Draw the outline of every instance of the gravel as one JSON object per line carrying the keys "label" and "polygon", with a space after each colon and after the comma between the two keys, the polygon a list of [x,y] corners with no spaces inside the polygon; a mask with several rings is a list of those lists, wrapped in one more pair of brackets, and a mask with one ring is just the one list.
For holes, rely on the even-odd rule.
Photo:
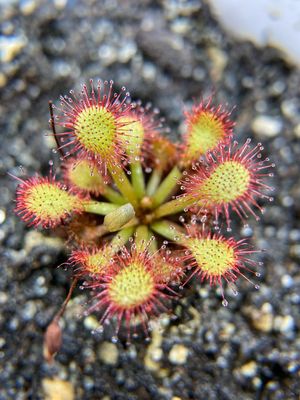
{"label": "gravel", "polygon": [[[300,134],[300,72],[282,59],[273,48],[258,49],[248,42],[237,42],[222,31],[204,3],[195,0],[177,1],[56,0],[52,2],[44,0],[10,0],[0,3],[0,76],[1,96],[0,115],[1,137],[0,160],[0,243],[1,249],[0,312],[0,400],[15,399],[114,399],[118,400],[153,399],[171,400],[202,399],[298,399],[300,393],[299,372],[300,368],[299,307],[300,301],[299,244],[300,186],[299,182]],[[150,343],[139,337],[127,348],[123,342],[111,343],[112,331],[109,327],[102,333],[91,334],[97,323],[94,317],[79,317],[82,305],[87,299],[85,291],[77,290],[63,319],[63,346],[53,365],[44,364],[42,353],[43,332],[65,297],[69,283],[69,272],[55,268],[66,260],[66,249],[52,231],[33,233],[13,213],[13,202],[16,183],[6,172],[22,177],[37,171],[48,172],[50,159],[58,164],[48,127],[48,102],[90,78],[114,79],[119,87],[126,84],[134,98],[152,102],[166,118],[175,138],[182,133],[182,104],[189,109],[193,98],[199,99],[214,91],[217,101],[237,107],[232,114],[237,121],[236,132],[241,141],[249,136],[264,143],[266,154],[276,163],[275,198],[258,224],[252,220],[249,228],[241,228],[238,222],[234,225],[237,236],[251,237],[255,246],[267,250],[261,256],[265,266],[260,267],[259,291],[245,281],[239,283],[239,296],[228,293],[229,306],[223,307],[219,296],[206,285],[189,287],[188,294],[176,306],[174,319],[164,314],[158,323],[154,323]]]}

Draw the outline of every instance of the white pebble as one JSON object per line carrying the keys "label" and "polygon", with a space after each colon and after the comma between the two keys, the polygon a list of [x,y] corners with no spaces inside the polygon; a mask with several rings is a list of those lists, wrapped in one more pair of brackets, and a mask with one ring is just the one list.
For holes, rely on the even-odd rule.
{"label": "white pebble", "polygon": [[188,356],[188,348],[187,348],[183,345],[179,344],[175,344],[171,349],[169,355],[169,360],[172,364],[181,365],[185,364],[186,361]]}
{"label": "white pebble", "polygon": [[270,116],[264,115],[260,115],[255,118],[252,124],[252,128],[254,132],[254,133],[260,137],[264,137],[269,138],[277,136],[281,131],[283,126],[282,122],[280,119]]}

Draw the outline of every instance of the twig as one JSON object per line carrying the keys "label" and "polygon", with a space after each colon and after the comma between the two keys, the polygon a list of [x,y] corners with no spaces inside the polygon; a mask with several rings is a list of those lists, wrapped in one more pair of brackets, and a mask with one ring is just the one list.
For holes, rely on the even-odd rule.
{"label": "twig", "polygon": [[56,133],[55,123],[53,109],[53,104],[52,100],[49,100],[48,105],[49,103],[50,120],[50,124],[53,134],[54,137],[56,142],[57,148],[57,149],[63,157],[65,156],[62,149],[61,148],[58,137]]}

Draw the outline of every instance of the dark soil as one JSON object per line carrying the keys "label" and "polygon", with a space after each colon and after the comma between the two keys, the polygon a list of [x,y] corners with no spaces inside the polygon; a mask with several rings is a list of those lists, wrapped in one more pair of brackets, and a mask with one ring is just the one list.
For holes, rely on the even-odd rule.
{"label": "dark soil", "polygon": [[[298,399],[300,392],[299,368],[300,240],[299,216],[300,212],[299,160],[300,156],[300,71],[286,63],[274,49],[257,49],[251,43],[237,42],[224,33],[205,5],[196,0],[178,1],[80,0],[61,1],[9,1],[0,3],[1,41],[6,40],[11,47],[1,54],[0,83],[1,87],[0,212],[1,277],[0,282],[0,400],[43,399],[46,379],[51,377],[72,383],[76,399],[131,399],[183,399],[244,399]],[[240,293],[236,298],[228,291],[229,307],[222,307],[220,297],[206,285],[192,287],[176,308],[177,320],[164,317],[160,329],[154,328],[153,339],[150,343],[138,338],[128,349],[120,342],[112,346],[110,342],[112,331],[108,328],[103,336],[91,335],[94,317],[79,317],[81,304],[86,300],[86,292],[77,291],[64,318],[63,347],[52,367],[43,362],[42,351],[43,332],[65,297],[69,286],[69,272],[55,268],[66,259],[66,251],[49,231],[34,234],[13,213],[16,182],[8,176],[8,172],[20,176],[32,175],[36,171],[47,173],[49,160],[58,158],[51,151],[55,144],[43,134],[48,130],[48,101],[68,92],[70,88],[76,88],[91,78],[114,79],[118,87],[124,85],[129,88],[133,97],[148,101],[159,107],[176,137],[180,136],[183,104],[190,106],[192,100],[215,93],[216,101],[235,106],[234,116],[237,120],[236,132],[240,141],[249,136],[264,143],[266,153],[276,164],[275,201],[267,206],[265,214],[258,224],[252,219],[248,230],[236,223],[235,235],[251,236],[254,246],[267,249],[261,257],[265,265],[260,268],[259,291],[245,281],[239,284]],[[278,131],[265,128],[252,130],[253,122],[260,115],[267,115]],[[188,352],[188,358],[181,357],[180,349]],[[60,398],[68,400],[67,393]]]}

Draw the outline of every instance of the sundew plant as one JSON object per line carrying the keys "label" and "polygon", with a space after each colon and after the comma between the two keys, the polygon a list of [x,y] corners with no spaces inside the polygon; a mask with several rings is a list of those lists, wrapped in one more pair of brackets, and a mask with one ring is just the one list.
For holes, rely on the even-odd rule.
{"label": "sundew plant", "polygon": [[193,279],[197,286],[209,284],[217,288],[223,306],[228,306],[223,287],[228,286],[237,295],[237,280],[243,278],[258,288],[251,276],[259,274],[253,253],[259,252],[244,239],[238,238],[232,230],[231,222],[235,214],[246,225],[249,217],[258,222],[263,211],[261,201],[272,201],[270,194],[273,188],[267,185],[274,164],[262,156],[262,143],[252,144],[250,138],[240,144],[234,139],[232,113],[221,105],[215,105],[212,98],[200,102],[185,114],[185,131],[181,143],[173,143],[164,134],[166,130],[157,110],[140,102],[132,102],[125,88],[115,92],[112,81],[99,81],[95,83],[91,80],[89,85],[83,85],[80,93],[70,90],[70,95],[61,97],[58,106],[50,104],[51,124],[61,162],[61,168],[45,177],[38,175],[25,179],[17,178],[19,182],[16,194],[16,213],[30,226],[64,230],[70,255],[66,265],[71,272],[72,281],[70,291],[62,307],[49,326],[44,339],[49,358],[60,348],[61,334],[58,322],[76,286],[84,287],[91,297],[85,307],[84,316],[95,312],[99,317],[99,332],[109,323],[113,323],[115,332],[114,341],[122,329],[127,333],[127,338],[140,334],[148,336],[149,319],[171,310],[179,297],[185,296],[185,289]]}

